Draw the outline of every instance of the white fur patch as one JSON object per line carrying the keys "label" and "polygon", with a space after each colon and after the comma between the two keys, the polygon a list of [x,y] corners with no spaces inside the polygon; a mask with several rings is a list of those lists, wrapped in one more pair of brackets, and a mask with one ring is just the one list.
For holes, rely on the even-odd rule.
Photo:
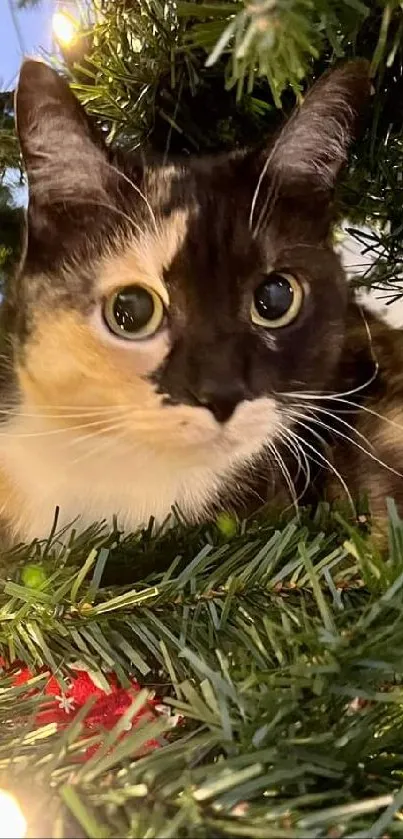
{"label": "white fur patch", "polygon": [[[160,523],[169,516],[173,505],[177,505],[186,517],[195,520],[203,518],[217,493],[241,465],[252,464],[266,442],[273,440],[282,420],[272,399],[263,398],[239,405],[231,420],[222,428],[204,408],[162,407],[154,414],[159,426],[154,439],[153,424],[150,420],[148,435],[143,429],[137,440],[134,431],[88,438],[88,432],[65,427],[62,431],[51,417],[21,415],[13,420],[0,437],[0,466],[22,500],[21,510],[13,514],[12,529],[15,535],[26,540],[48,537],[57,505],[60,509],[59,525],[64,526],[77,519],[77,528],[82,529],[97,521],[105,520],[110,524],[115,514],[122,529],[130,532],[147,523],[152,515]],[[5,503],[2,514],[7,519],[10,514]],[[168,424],[164,443],[164,422]]]}

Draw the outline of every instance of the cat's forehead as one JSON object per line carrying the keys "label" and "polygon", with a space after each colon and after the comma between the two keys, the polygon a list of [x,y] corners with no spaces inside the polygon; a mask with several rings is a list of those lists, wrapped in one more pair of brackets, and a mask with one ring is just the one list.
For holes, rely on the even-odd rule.
{"label": "cat's forehead", "polygon": [[142,190],[134,183],[134,179],[130,178],[130,184],[133,188],[132,198],[136,206],[146,199],[153,211],[161,215],[166,215],[178,208],[178,205],[189,204],[193,193],[193,201],[195,188],[190,170],[173,164],[163,164],[156,166],[143,166]]}
{"label": "cat's forehead", "polygon": [[250,197],[239,190],[239,183],[229,169],[222,168],[217,176],[217,167],[205,165],[197,166],[179,166],[175,165],[152,167],[144,170],[140,188],[128,174],[126,194],[129,200],[125,208],[132,222],[118,224],[110,246],[106,246],[97,272],[100,290],[104,294],[114,287],[138,283],[149,285],[166,297],[168,288],[200,278],[205,286],[219,273],[223,283],[227,269],[232,274],[249,272],[253,267],[259,250],[249,227]]}
{"label": "cat's forehead", "polygon": [[252,199],[254,186],[253,179],[242,178],[242,173],[239,163],[241,157],[240,153],[231,157],[201,158],[164,165],[144,165],[141,180],[141,190],[134,182],[135,176],[131,177],[128,185],[134,213],[145,212],[145,198],[156,214],[163,218],[180,209],[196,210],[200,212],[222,208],[228,211],[229,207],[236,209],[241,213]]}
{"label": "cat's forehead", "polygon": [[101,258],[96,272],[98,291],[101,295],[105,295],[117,288],[136,284],[145,285],[155,290],[168,306],[169,296],[164,276],[183,247],[188,232],[190,211],[185,205],[162,218],[155,213],[150,202],[150,219],[143,227],[133,228],[131,233],[126,230],[118,235],[110,248],[106,248]]}

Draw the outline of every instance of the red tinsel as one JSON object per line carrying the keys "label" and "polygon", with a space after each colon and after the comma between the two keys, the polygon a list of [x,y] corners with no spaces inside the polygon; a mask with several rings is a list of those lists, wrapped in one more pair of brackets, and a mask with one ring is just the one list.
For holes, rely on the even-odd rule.
{"label": "red tinsel", "polygon": [[[43,673],[48,675],[45,685],[38,688],[28,688],[27,694],[47,696],[48,701],[43,701],[34,721],[38,727],[55,722],[59,730],[69,725],[83,706],[92,698],[93,702],[83,722],[83,730],[88,736],[102,730],[109,730],[113,728],[124,713],[132,704],[141,687],[134,679],[130,679],[130,688],[121,688],[115,674],[110,673],[105,676],[109,686],[108,692],[96,685],[89,673],[81,669],[74,670],[74,675],[68,681],[67,689],[64,693],[57,679],[44,667],[35,674],[23,664],[14,665],[12,670],[7,669],[5,662],[0,657],[0,668],[4,668],[6,675],[11,675],[13,686],[19,686],[27,683],[36,675]],[[148,700],[129,722],[127,731],[122,734],[120,739],[124,738],[140,721],[152,720],[170,711],[154,697]],[[151,739],[143,746],[142,753],[162,746],[162,741]],[[87,748],[86,758],[90,757],[98,747]],[[172,717],[172,725],[177,721]]]}

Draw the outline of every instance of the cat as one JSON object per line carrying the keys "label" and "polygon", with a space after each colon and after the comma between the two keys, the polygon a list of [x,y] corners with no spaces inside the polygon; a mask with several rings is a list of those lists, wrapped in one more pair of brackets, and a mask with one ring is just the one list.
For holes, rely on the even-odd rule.
{"label": "cat", "polygon": [[60,527],[74,521],[80,529],[100,519],[110,523],[116,513],[121,528],[131,532],[150,521],[165,522],[175,505],[189,522],[204,520],[223,507],[244,514],[268,502],[299,505],[314,490],[328,499],[345,496],[353,503],[366,490],[375,515],[383,515],[386,495],[403,498],[403,338],[356,305],[332,245],[333,191],[371,93],[367,62],[350,61],[319,79],[277,136],[263,147],[214,157],[158,162],[107,148],[64,79],[43,62],[28,59],[23,63],[16,95],[16,124],[30,189],[23,260],[6,290],[2,313],[5,338],[1,377],[0,516],[9,539],[47,538],[58,506]]}

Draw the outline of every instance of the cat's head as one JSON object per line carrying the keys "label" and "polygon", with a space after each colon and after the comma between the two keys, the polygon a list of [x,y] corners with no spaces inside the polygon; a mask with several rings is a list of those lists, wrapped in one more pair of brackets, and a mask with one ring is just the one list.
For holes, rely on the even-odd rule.
{"label": "cat's head", "polygon": [[321,78],[276,138],[263,150],[213,158],[154,164],[107,151],[64,80],[42,62],[26,61],[22,68],[16,100],[17,127],[30,185],[25,259],[9,298],[21,402],[38,411],[47,411],[55,423],[78,423],[73,411],[99,410],[100,422],[105,416],[105,434],[124,433],[127,447],[141,445],[175,461],[179,454],[191,467],[206,460],[224,469],[253,456],[287,424],[281,394],[291,390],[318,390],[331,381],[343,342],[347,291],[342,271],[331,245],[332,193],[370,87],[366,62],[352,62]]}

